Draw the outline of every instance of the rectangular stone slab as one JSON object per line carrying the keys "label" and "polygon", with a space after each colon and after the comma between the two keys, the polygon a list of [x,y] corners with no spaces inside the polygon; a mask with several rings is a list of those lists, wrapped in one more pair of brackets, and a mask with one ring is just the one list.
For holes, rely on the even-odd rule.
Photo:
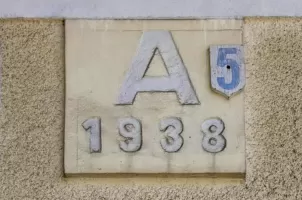
{"label": "rectangular stone slab", "polygon": [[[244,97],[244,89],[229,98],[211,89],[211,70],[210,63],[210,48],[214,46],[229,45],[242,45],[242,20],[78,20],[66,20],[66,110],[65,133],[65,154],[64,161],[66,174],[139,173],[175,173],[182,174],[233,173],[245,173]],[[218,133],[222,122],[224,129]],[[213,127],[211,123],[216,123],[217,127]]]}

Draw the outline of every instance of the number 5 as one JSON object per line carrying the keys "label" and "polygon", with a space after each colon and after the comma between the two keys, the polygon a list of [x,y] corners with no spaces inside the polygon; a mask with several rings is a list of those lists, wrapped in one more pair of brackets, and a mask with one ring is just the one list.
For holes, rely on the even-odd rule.
{"label": "number 5", "polygon": [[238,45],[221,45],[217,46],[210,46],[211,72],[211,85],[214,90],[225,95],[229,97],[243,89],[245,82],[245,71],[243,59],[243,50],[242,46]]}

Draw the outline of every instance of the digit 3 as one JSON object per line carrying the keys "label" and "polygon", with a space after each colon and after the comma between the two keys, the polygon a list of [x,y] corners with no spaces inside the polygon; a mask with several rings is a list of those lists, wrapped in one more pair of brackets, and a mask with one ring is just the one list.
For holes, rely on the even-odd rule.
{"label": "digit 3", "polygon": [[[183,129],[183,125],[181,121],[181,119],[174,117],[168,117],[170,118],[165,118],[160,121],[159,127],[160,131],[164,132],[165,134],[164,139],[163,137],[160,141],[161,147],[162,147],[164,151],[171,153],[171,152],[175,152],[179,151],[183,144],[183,139],[181,135],[180,134],[182,133]],[[168,128],[171,127],[170,129]]]}

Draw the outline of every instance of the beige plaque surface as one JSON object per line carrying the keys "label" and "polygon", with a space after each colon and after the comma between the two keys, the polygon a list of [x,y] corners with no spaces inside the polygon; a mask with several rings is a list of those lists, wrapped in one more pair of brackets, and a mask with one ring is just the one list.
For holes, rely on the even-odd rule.
{"label": "beige plaque surface", "polygon": [[[244,97],[244,89],[229,98],[213,90],[211,84],[210,47],[214,45],[242,45],[242,21],[238,20],[87,20],[66,20],[66,110],[65,143],[65,174],[129,173],[184,173],[188,174],[219,173],[245,173]],[[143,56],[137,57],[143,34],[147,32],[151,34],[150,38],[146,40],[148,45],[152,40],[152,33],[170,33],[191,84],[199,103],[182,104],[176,92],[138,92],[132,104],[122,105],[118,103],[122,87],[134,64],[133,60],[138,59],[139,66],[147,53],[144,45],[141,49]],[[213,118],[220,118],[224,123],[224,130],[221,134],[225,140],[225,149],[215,153],[206,151],[203,145],[205,134],[202,130],[202,124],[207,120]],[[128,117],[132,117],[138,120],[141,126],[141,146],[137,151],[127,152],[121,149],[120,143],[127,139],[120,134],[119,125],[119,120]],[[166,152],[159,141],[165,140],[167,134],[160,130],[160,120],[171,117],[181,120],[182,126],[182,132],[175,137],[182,137],[182,145],[176,152]],[[171,71],[167,70],[164,58],[167,54],[168,63],[171,49],[165,50],[157,50],[143,78],[150,77],[169,77]],[[100,129],[99,138],[92,134],[92,129],[85,129],[82,123],[91,118],[100,118]],[[94,153],[91,145],[98,144],[90,141],[91,137],[100,141],[100,147],[94,145]],[[157,44],[166,47],[167,38],[162,39]],[[163,87],[159,84],[156,89]],[[153,85],[146,85],[152,89]],[[136,73],[135,68],[132,73]]]}

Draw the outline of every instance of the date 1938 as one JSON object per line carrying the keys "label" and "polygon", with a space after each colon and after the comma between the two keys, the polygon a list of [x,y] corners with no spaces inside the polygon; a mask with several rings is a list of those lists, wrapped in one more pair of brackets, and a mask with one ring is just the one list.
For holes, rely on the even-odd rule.
{"label": "date 1938", "polygon": [[[220,152],[224,150],[226,146],[226,140],[223,134],[225,127],[224,122],[219,118],[212,118],[204,121],[201,125],[201,130],[202,134],[201,143],[202,148],[207,152],[212,153],[216,153]],[[119,142],[120,149],[125,152],[135,152],[140,150],[143,144],[142,139],[142,126],[140,120],[133,117],[127,117],[118,119],[118,129],[119,135],[124,139]],[[160,145],[164,151],[169,153],[178,152],[182,147],[184,143],[184,140],[182,136],[183,128],[183,124],[181,119],[176,117],[166,117],[168,118],[161,119],[159,123],[159,131],[163,133],[163,137],[159,140]],[[85,130],[90,133],[90,153],[97,153],[101,152],[102,147],[101,132],[101,119],[96,117],[85,120],[82,125]]]}

